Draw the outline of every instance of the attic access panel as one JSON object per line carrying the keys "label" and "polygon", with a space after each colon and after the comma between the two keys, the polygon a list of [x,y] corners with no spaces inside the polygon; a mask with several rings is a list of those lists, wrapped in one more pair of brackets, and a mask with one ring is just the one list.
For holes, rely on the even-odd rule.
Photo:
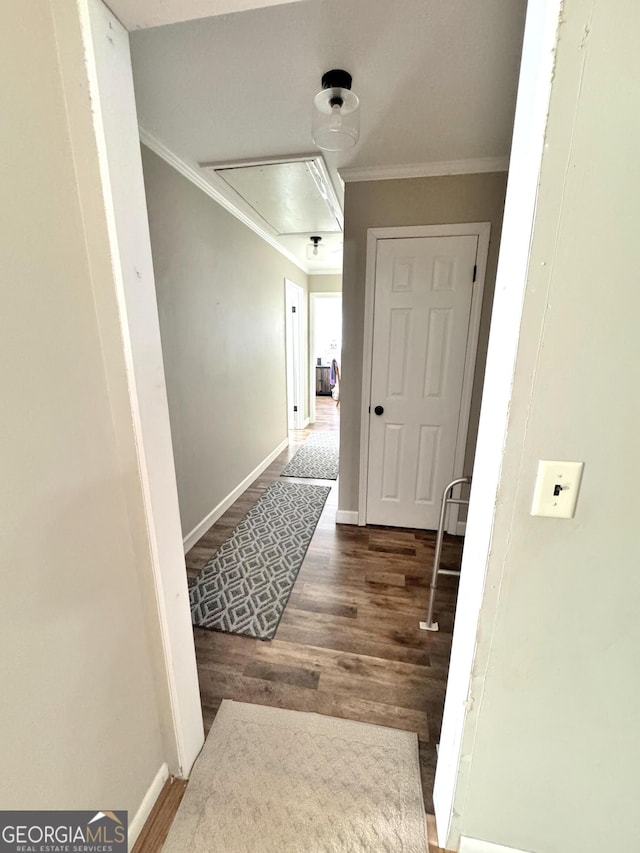
{"label": "attic access panel", "polygon": [[343,225],[342,211],[322,157],[311,155],[302,157],[220,164],[200,164],[203,169],[219,178],[272,228],[276,235],[324,232],[341,232]]}

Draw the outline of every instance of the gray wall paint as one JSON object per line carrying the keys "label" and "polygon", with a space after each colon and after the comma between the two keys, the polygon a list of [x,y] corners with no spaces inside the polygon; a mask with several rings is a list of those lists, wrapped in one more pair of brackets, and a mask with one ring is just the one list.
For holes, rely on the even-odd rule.
{"label": "gray wall paint", "polygon": [[[97,320],[96,305],[106,306],[104,294],[98,296],[87,256],[85,223],[79,200],[56,34],[73,41],[80,67],[85,73],[75,6],[69,3],[28,0],[0,5],[0,53],[12,73],[5,76],[0,97],[1,114],[12,118],[3,127],[3,156],[0,163],[2,230],[2,310],[0,314],[0,381],[2,392],[0,523],[2,690],[0,709],[0,801],[4,809],[96,809],[103,804],[135,814],[164,759],[153,671],[153,650],[143,614],[154,607],[145,597],[141,573],[149,568],[149,553],[136,552],[133,543],[147,538],[143,514],[131,515],[127,494],[141,493],[135,458],[128,468],[120,455],[116,433],[133,441],[130,409],[121,419],[110,395],[116,383],[127,389],[106,230],[102,244],[111,280],[111,313]],[[97,164],[95,150],[83,149],[83,160]],[[93,192],[99,196],[101,186],[96,178]]]}
{"label": "gray wall paint", "polygon": [[[465,835],[536,853],[599,853],[602,849],[640,850],[640,825],[637,818],[640,702],[638,671],[640,585],[637,498],[640,368],[638,326],[640,313],[638,217],[640,113],[629,105],[636,103],[640,64],[637,43],[640,8],[635,0],[564,0],[510,411],[474,667],[473,696],[466,726],[461,765],[469,767],[469,786],[456,803]],[[529,514],[538,459],[583,460],[586,468],[574,520],[533,517]]]}
{"label": "gray wall paint", "polygon": [[306,275],[156,155],[143,146],[143,162],[157,294],[183,534],[188,533],[287,437],[284,317],[286,277],[307,290]]}
{"label": "gray wall paint", "polygon": [[342,353],[340,510],[353,511],[358,509],[361,398],[367,228],[443,224],[489,221],[492,225],[490,245],[465,463],[465,473],[471,473],[476,437],[489,327],[506,184],[506,173],[453,176],[354,183],[347,183],[345,194],[345,228],[343,294],[343,348]]}

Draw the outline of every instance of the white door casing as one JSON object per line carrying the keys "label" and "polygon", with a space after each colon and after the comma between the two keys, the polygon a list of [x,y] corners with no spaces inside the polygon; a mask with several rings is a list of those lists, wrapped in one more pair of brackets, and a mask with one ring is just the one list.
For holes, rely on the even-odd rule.
{"label": "white door casing", "polygon": [[302,361],[303,347],[303,300],[304,292],[301,287],[285,278],[285,328],[287,407],[287,430],[302,429],[304,425],[304,369]]}
{"label": "white door casing", "polygon": [[[126,372],[126,401],[114,390],[114,427],[123,454],[127,454],[128,434],[132,428],[135,442],[135,459],[123,455],[123,467],[132,483],[139,483],[142,505],[131,496],[131,518],[143,512],[145,535],[137,519],[131,530],[141,554],[149,552],[154,599],[145,596],[140,618],[155,610],[161,647],[158,708],[164,720],[165,694],[168,705],[165,758],[172,774],[187,777],[203,743],[204,735],[188,592],[184,572],[184,557],[149,232],[139,140],[128,33],[101,0],[80,0],[76,3],[52,3],[65,97],[69,133],[74,155],[87,253],[96,295],[96,309],[104,350],[107,375],[119,376],[122,363]],[[146,797],[136,815],[130,818],[129,841],[141,827],[152,803]],[[150,648],[156,648],[155,627],[151,627]],[[115,308],[119,329],[117,339],[113,327]],[[105,260],[112,262],[109,274],[105,273]]]}
{"label": "white door casing", "polygon": [[473,748],[488,658],[480,666],[477,657],[479,613],[486,602],[484,596],[488,562],[492,541],[495,509],[509,415],[509,409],[528,273],[529,255],[537,209],[541,162],[547,139],[547,124],[552,87],[556,66],[557,38],[563,14],[561,0],[543,0],[528,4],[498,265],[476,457],[463,562],[433,795],[439,845],[444,848],[458,849],[467,794]]}
{"label": "white door casing", "polygon": [[438,525],[440,492],[452,478],[478,237],[471,236],[421,237],[379,240],[377,246],[370,420],[369,425],[369,468],[367,502],[367,523],[433,529]]}
{"label": "white door casing", "polygon": [[[488,223],[469,226],[434,226],[426,228],[372,229],[369,235],[367,278],[367,317],[365,343],[359,522],[435,530],[437,526],[442,492],[447,483],[462,474],[489,232]],[[451,513],[448,530],[456,532],[457,515]],[[383,414],[374,412],[381,405]]]}

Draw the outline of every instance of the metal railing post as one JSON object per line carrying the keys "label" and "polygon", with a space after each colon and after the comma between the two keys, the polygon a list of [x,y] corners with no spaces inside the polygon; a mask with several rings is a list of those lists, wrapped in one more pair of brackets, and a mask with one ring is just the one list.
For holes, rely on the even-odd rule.
{"label": "metal railing post", "polygon": [[463,505],[468,505],[468,500],[460,499],[453,499],[452,495],[454,487],[458,485],[471,483],[471,477],[463,477],[450,482],[446,487],[443,492],[434,559],[427,616],[426,620],[419,623],[420,629],[436,632],[440,629],[438,623],[433,621],[433,613],[439,574],[460,574],[456,571],[440,571],[440,564],[444,536],[444,532],[447,510],[450,504]]}

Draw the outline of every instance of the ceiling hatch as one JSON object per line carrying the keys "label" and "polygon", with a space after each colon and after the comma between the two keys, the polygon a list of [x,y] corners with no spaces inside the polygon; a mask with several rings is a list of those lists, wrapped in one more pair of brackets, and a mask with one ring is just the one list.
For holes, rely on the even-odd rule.
{"label": "ceiling hatch", "polygon": [[343,215],[339,201],[322,157],[317,154],[299,157],[229,163],[205,163],[199,164],[206,172],[225,184],[227,188],[265,222],[274,235],[305,234],[320,232],[331,233],[341,232],[343,227]]}

